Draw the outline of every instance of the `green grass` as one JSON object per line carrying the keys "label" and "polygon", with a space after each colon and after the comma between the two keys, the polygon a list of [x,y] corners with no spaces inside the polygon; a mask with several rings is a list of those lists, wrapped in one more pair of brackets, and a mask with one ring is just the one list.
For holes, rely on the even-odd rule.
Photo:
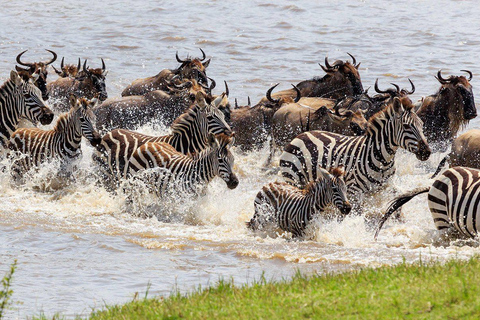
{"label": "green grass", "polygon": [[404,264],[376,269],[365,269],[357,272],[307,277],[298,274],[288,281],[274,282],[260,281],[247,286],[235,287],[231,282],[221,281],[214,287],[199,290],[187,295],[175,294],[167,298],[137,299],[124,305],[108,306],[105,310],[93,312],[89,319],[311,319],[463,319],[480,319],[480,259],[476,257],[466,261],[451,260],[444,264],[437,263],[408,265]]}

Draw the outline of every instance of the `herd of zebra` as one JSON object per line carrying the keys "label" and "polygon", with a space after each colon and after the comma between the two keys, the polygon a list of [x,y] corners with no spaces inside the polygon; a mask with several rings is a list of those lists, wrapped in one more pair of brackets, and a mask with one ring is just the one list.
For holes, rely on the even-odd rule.
{"label": "herd of zebra", "polygon": [[[60,70],[54,69],[60,79],[47,83],[48,67],[58,57],[52,50],[53,58],[47,62],[26,63],[20,59],[26,50],[18,55],[16,69],[10,72],[10,78],[0,88],[0,139],[4,156],[10,160],[13,180],[21,182],[25,173],[53,160],[61,162],[60,174],[73,170],[72,162],[81,155],[81,141],[83,136],[95,150],[93,157],[100,182],[114,193],[125,179],[147,177],[148,189],[161,198],[171,188],[183,193],[201,195],[210,181],[218,175],[231,190],[240,183],[234,171],[233,145],[245,153],[270,140],[272,157],[277,146],[283,147],[279,162],[279,169],[284,181],[266,184],[254,199],[255,213],[247,225],[252,230],[264,229],[271,225],[297,237],[305,236],[307,225],[331,203],[344,215],[351,213],[362,214],[361,205],[366,194],[375,193],[395,172],[395,156],[399,148],[414,154],[421,161],[427,160],[433,151],[443,150],[451,143],[457,145],[441,164],[449,161],[452,166],[435,179],[431,187],[413,191],[394,199],[381,220],[375,238],[389,216],[417,194],[429,192],[428,202],[437,229],[451,228],[468,237],[475,237],[480,226],[480,174],[478,157],[466,157],[459,154],[480,154],[480,132],[469,132],[455,139],[457,132],[477,115],[470,81],[473,74],[465,69],[469,76],[452,76],[443,79],[440,70],[436,77],[441,86],[438,92],[414,104],[408,96],[416,90],[411,80],[411,91],[399,88],[380,90],[375,82],[376,95],[371,96],[363,89],[355,57],[351,56],[353,62],[338,60],[332,65],[325,57],[325,76],[300,82],[291,89],[272,94],[274,87],[267,90],[266,96],[254,106],[232,107],[228,101],[229,91],[227,82],[223,94],[214,95],[215,81],[205,74],[210,62],[201,48],[202,58],[175,59],[182,65],[175,69],[165,69],[153,77],[136,80],[123,91],[121,98],[108,99],[105,83],[106,67],[102,58],[102,68],[92,69],[79,60],[77,65],[65,65],[62,58]],[[138,125],[156,118],[170,126],[170,134],[163,136],[150,136],[131,130],[133,124]],[[25,118],[33,123],[50,124],[57,113],[58,117],[53,129],[19,128],[20,121]]]}

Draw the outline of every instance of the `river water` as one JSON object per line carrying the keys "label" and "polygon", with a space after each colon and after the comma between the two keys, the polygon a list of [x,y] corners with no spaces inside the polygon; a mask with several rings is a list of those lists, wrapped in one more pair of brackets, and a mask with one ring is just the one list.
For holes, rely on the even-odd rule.
{"label": "river water", "polygon": [[[206,196],[196,201],[179,199],[174,203],[161,203],[158,208],[174,216],[173,222],[137,218],[124,211],[122,195],[114,196],[97,186],[91,178],[91,149],[85,145],[76,184],[56,193],[35,191],[51,174],[51,166],[45,166],[21,187],[11,185],[8,172],[0,173],[0,276],[16,258],[18,266],[13,283],[13,303],[8,318],[22,318],[43,312],[49,316],[58,311],[69,317],[88,314],[91,309],[130,300],[137,291],[142,297],[149,287],[149,295],[166,295],[175,290],[185,291],[215,283],[219,278],[234,279],[236,284],[250,282],[264,275],[267,279],[289,278],[297,269],[306,273],[350,270],[354,268],[386,265],[406,261],[469,257],[480,252],[476,246],[442,240],[431,219],[425,196],[419,196],[403,208],[403,222],[388,222],[377,242],[361,217],[348,217],[342,223],[319,221],[313,240],[300,242],[254,235],[243,226],[253,213],[253,200],[261,186],[277,178],[260,169],[269,149],[249,154],[234,152],[240,184],[236,190],[228,190],[222,181],[215,181],[210,185]],[[51,57],[43,49],[53,49],[69,63],[75,63],[79,57],[88,58],[90,67],[99,67],[103,56],[108,69],[107,88],[110,97],[119,96],[123,88],[135,79],[155,75],[160,69],[177,67],[174,54],[200,56],[200,46],[212,60],[207,73],[219,83],[228,80],[231,100],[236,97],[244,105],[249,95],[256,102],[273,83],[280,82],[279,89],[323,73],[318,64],[326,55],[332,59],[347,59],[350,51],[361,63],[360,72],[365,89],[378,78],[381,89],[393,82],[409,88],[407,77],[411,78],[417,89],[411,100],[433,93],[440,87],[434,76],[439,68],[445,74],[461,74],[460,69],[469,69],[475,74],[472,83],[476,89],[478,81],[477,54],[480,50],[480,26],[475,19],[480,10],[476,1],[270,1],[104,1],[92,2],[39,0],[33,1],[3,1],[0,16],[0,80],[4,82],[15,63],[16,54],[29,48],[23,59],[32,61]],[[420,164],[412,154],[398,152],[397,174],[390,182],[387,189],[375,195],[365,207],[365,211],[380,212],[392,195],[391,189],[403,192],[416,187],[429,185],[428,177],[444,154],[434,154],[426,164]],[[167,129],[152,125],[139,129],[144,132],[162,135]],[[474,119],[468,128],[478,126],[480,120]],[[50,79],[57,78],[52,69]]]}

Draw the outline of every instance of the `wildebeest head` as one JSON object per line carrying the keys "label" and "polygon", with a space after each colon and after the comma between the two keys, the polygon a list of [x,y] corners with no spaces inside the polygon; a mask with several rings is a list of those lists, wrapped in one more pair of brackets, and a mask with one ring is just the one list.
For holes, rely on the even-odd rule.
{"label": "wildebeest head", "polygon": [[411,86],[411,90],[402,89],[396,84],[390,83],[395,87],[384,90],[379,89],[378,84],[378,78],[375,82],[374,88],[377,94],[371,98],[372,103],[369,109],[365,113],[365,118],[368,119],[381,110],[390,103],[392,102],[395,97],[399,98],[403,104],[408,105],[413,104],[408,95],[415,93],[415,87],[412,81],[408,79]]}
{"label": "wildebeest head", "polygon": [[323,78],[322,78],[324,82],[329,82],[332,90],[344,91],[345,92],[350,92],[354,95],[358,95],[363,93],[363,88],[358,70],[360,63],[357,64],[354,56],[348,53],[352,59],[352,64],[348,61],[337,60],[331,66],[326,56],[325,58],[325,66],[320,64],[320,67],[328,74]]}
{"label": "wildebeest head", "polygon": [[16,66],[17,71],[25,80],[25,77],[30,77],[34,74],[39,75],[34,80],[34,84],[41,90],[43,99],[47,100],[49,96],[47,90],[46,86],[48,73],[47,67],[57,59],[57,54],[53,51],[47,49],[45,50],[49,52],[53,55],[52,59],[46,62],[35,62],[31,63],[22,61],[21,57],[27,50],[20,53],[16,58],[16,62],[21,65],[28,68],[24,68]]}
{"label": "wildebeest head", "polygon": [[[448,114],[449,112],[449,117],[452,122],[459,123],[459,126],[476,117],[477,115],[477,111],[475,105],[473,91],[470,82],[473,76],[471,71],[465,70],[461,70],[468,73],[469,77],[468,79],[464,76],[454,76],[452,75],[446,79],[442,77],[440,69],[437,74],[436,78],[441,84],[438,94],[442,98],[446,100],[449,107]],[[457,105],[463,106],[458,109]]]}
{"label": "wildebeest head", "polygon": [[87,67],[87,60],[85,60],[83,66],[82,70],[76,75],[75,80],[80,82],[79,88],[82,92],[86,98],[91,99],[98,94],[99,101],[105,101],[108,97],[106,89],[105,78],[107,74],[105,63],[102,57],[102,67],[94,69]]}
{"label": "wildebeest head", "polygon": [[70,77],[75,78],[80,71],[81,69],[81,61],[79,57],[77,65],[71,64],[64,65],[64,57],[62,57],[61,63],[60,67],[61,67],[60,71],[56,69],[52,64],[52,66],[54,70],[57,74],[58,76],[63,78],[66,77]]}
{"label": "wildebeest head", "polygon": [[296,97],[294,98],[288,97],[290,96],[280,97],[275,99],[271,97],[272,91],[280,84],[278,83],[273,86],[267,90],[266,95],[267,101],[263,107],[269,109],[278,110],[282,105],[290,103],[296,103],[299,101],[301,97],[301,93],[297,86],[291,84],[294,89],[296,93]]}
{"label": "wildebeest head", "polygon": [[177,61],[182,64],[176,69],[175,73],[179,75],[183,79],[193,79],[197,81],[201,84],[208,84],[207,76],[206,73],[206,69],[210,63],[210,59],[203,61],[207,58],[204,52],[200,47],[200,51],[202,52],[202,58],[192,58],[188,57],[184,60],[180,59],[177,51],[176,56]]}

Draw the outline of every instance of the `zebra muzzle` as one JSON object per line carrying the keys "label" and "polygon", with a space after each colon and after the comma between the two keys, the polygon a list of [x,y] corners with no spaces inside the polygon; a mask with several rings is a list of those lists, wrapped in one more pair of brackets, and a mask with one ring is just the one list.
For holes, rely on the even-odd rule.
{"label": "zebra muzzle", "polygon": [[233,173],[231,173],[229,179],[226,183],[227,183],[227,187],[230,189],[234,189],[238,186],[239,182],[239,181],[235,174]]}
{"label": "zebra muzzle", "polygon": [[347,201],[345,203],[344,201],[342,208],[340,208],[341,213],[345,215],[349,214],[350,213],[352,208],[351,204]]}

